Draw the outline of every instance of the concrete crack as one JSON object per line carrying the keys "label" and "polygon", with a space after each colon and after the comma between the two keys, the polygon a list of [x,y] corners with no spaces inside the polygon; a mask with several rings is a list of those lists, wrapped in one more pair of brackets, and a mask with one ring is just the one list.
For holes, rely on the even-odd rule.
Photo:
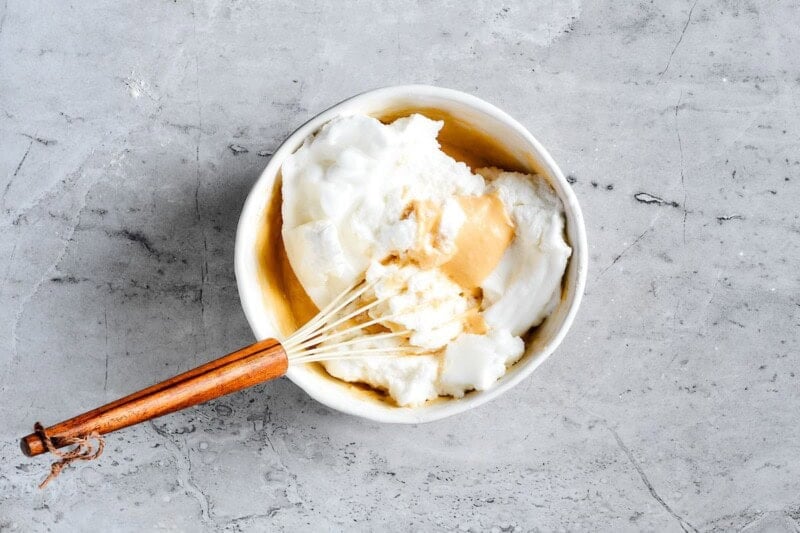
{"label": "concrete crack", "polygon": [[717,220],[719,224],[721,224],[728,221],[735,220],[744,220],[744,217],[741,215],[727,215],[725,216],[717,216],[716,219]]}
{"label": "concrete crack", "polygon": [[[194,195],[195,211],[195,217],[197,222],[200,222],[200,217],[199,194],[200,187],[199,172],[199,168],[196,171],[196,183]],[[199,160],[199,145],[196,149],[196,162],[200,161]]]}
{"label": "concrete crack", "polygon": [[691,22],[693,12],[699,0],[695,0],[689,11],[686,22],[683,27],[680,35],[670,54],[666,65],[663,70],[659,74],[659,80],[662,78],[669,68],[673,57],[677,49],[681,43],[683,39],[688,27]]}
{"label": "concrete crack", "polygon": [[34,141],[31,140],[25,152],[8,182],[3,192],[2,199],[0,200],[0,204],[4,210],[5,207],[5,200],[8,192],[14,180],[17,176],[24,163],[30,152]]}
{"label": "concrete crack", "polygon": [[[34,141],[35,140],[31,139],[30,143],[12,175],[12,177],[16,177],[18,174],[28,155],[32,147]],[[8,185],[6,189],[7,191],[8,187]],[[10,181],[9,184],[10,186]]]}
{"label": "concrete crack", "polygon": [[[195,176],[196,180],[195,195],[195,215],[196,221],[200,228],[203,239],[203,261],[200,271],[200,289],[199,293],[200,313],[200,325],[204,354],[207,349],[207,343],[205,331],[205,289],[208,273],[208,264],[207,257],[208,253],[207,238],[202,220],[199,196],[201,185],[201,176],[199,158],[199,150],[203,129],[202,98],[200,86],[200,75],[199,70],[200,54],[196,20],[197,14],[197,4],[193,1],[191,5],[192,11],[192,24],[195,58],[195,89],[197,120],[198,126],[195,141]],[[197,362],[197,350],[195,350],[195,365]]]}
{"label": "concrete crack", "polygon": [[188,454],[188,444],[186,453],[182,450],[180,445],[162,428],[159,428],[153,420],[147,422],[152,428],[165,442],[174,452],[174,456],[182,473],[182,477],[178,480],[185,490],[186,494],[194,498],[200,506],[202,520],[207,523],[213,523],[213,519],[210,512],[210,503],[207,496],[195,483],[191,477],[192,466]]}
{"label": "concrete crack", "polygon": [[613,258],[611,263],[600,272],[598,279],[604,275],[607,270],[608,270],[615,264],[635,245],[648,233],[653,229],[653,225],[639,235],[631,244],[626,247],[617,255]]}
{"label": "concrete crack", "polygon": [[653,499],[674,518],[676,519],[683,530],[688,533],[690,531],[695,532],[699,531],[694,526],[675,512],[663,499],[656,491],[652,484],[638,462],[635,458],[630,450],[624,443],[616,431],[604,423],[606,427],[613,436],[616,441],[618,446],[626,456],[639,475],[642,481],[648,490]]}
{"label": "concrete crack", "polygon": [[245,147],[241,145],[236,143],[231,143],[228,147],[231,152],[235,155],[245,154],[249,152],[249,150]]}
{"label": "concrete crack", "polygon": [[105,231],[111,237],[116,237],[125,239],[138,244],[140,246],[147,252],[158,260],[164,259],[168,262],[173,262],[177,259],[173,254],[161,251],[162,250],[157,249],[150,239],[143,233],[137,230],[121,229],[123,230],[111,231]]}
{"label": "concrete crack", "polygon": [[[28,214],[41,205],[47,200],[57,196],[57,193],[52,190],[46,190],[43,195],[37,198],[30,204],[15,211],[16,215],[15,220],[11,225],[15,225]],[[95,149],[93,148],[86,158],[82,162],[75,171],[70,174],[67,178],[59,183],[60,187],[59,192],[75,186],[82,174],[85,167],[94,155]],[[109,165],[119,162],[124,157],[127,150],[124,150],[118,159],[112,159]],[[93,186],[99,179],[98,177],[91,185]]]}
{"label": "concrete crack", "polygon": [[[98,172],[98,177],[88,185],[82,197],[81,201],[71,225],[65,235],[61,249],[54,260],[43,272],[42,276],[34,284],[30,292],[21,299],[11,327],[11,343],[12,355],[6,368],[6,381],[12,366],[19,358],[18,347],[19,340],[18,331],[25,309],[36,295],[44,282],[53,278],[52,274],[58,267],[66,255],[71,242],[80,223],[88,201],[88,196],[103,174]],[[86,163],[94,155],[94,149],[89,157],[73,175],[81,173]],[[119,163],[119,159],[113,158],[109,164]]]}
{"label": "concrete crack", "polygon": [[684,157],[678,117],[678,113],[683,94],[683,91],[681,91],[678,101],[674,108],[675,126],[679,149],[680,159],[680,179],[683,192],[683,203],[682,207],[683,213],[683,243],[686,244],[686,223],[688,211],[687,208],[687,195],[685,183],[684,162]]}
{"label": "concrete crack", "polygon": [[649,204],[654,204],[660,206],[669,206],[678,208],[680,206],[677,202],[673,201],[669,201],[649,193],[645,192],[640,192],[634,195],[634,199],[640,203]]}
{"label": "concrete crack", "polygon": [[7,13],[8,9],[8,0],[4,0],[4,7],[2,17],[0,17],[0,33],[1,35],[4,28]]}
{"label": "concrete crack", "polygon": [[23,136],[29,139],[45,146],[53,145],[58,144],[56,140],[44,138],[37,135],[33,135],[25,133],[22,133]]}
{"label": "concrete crack", "polygon": [[12,249],[4,276],[2,284],[0,286],[0,300],[5,292],[5,287],[7,286],[7,282],[9,277],[11,268],[13,264],[14,259],[17,247],[17,242],[15,242]]}
{"label": "concrete crack", "polygon": [[269,507],[267,513],[255,514],[251,514],[239,517],[232,519],[225,524],[226,527],[239,526],[243,523],[249,523],[256,520],[263,519],[270,519],[275,517],[279,511],[283,510],[283,507]]}
{"label": "concrete crack", "polygon": [[256,430],[255,421],[260,419],[258,418],[253,418],[252,420],[254,424],[254,430],[263,436],[267,444],[285,471],[286,468],[281,459],[280,455],[277,451],[271,437],[270,433],[272,429],[271,418],[271,413],[269,406],[265,406],[260,418],[262,425],[260,432]]}
{"label": "concrete crack", "polygon": [[201,336],[203,339],[203,346],[205,352],[207,349],[207,343],[205,331],[205,287],[207,282],[208,272],[208,264],[207,257],[208,255],[207,238],[204,231],[203,234],[203,263],[201,264],[200,271],[201,276],[199,293],[200,313],[200,318]]}
{"label": "concrete crack", "polygon": [[108,351],[108,338],[107,315],[107,309],[104,305],[104,327],[105,349],[104,377],[103,391],[107,391],[108,375],[109,352]]}

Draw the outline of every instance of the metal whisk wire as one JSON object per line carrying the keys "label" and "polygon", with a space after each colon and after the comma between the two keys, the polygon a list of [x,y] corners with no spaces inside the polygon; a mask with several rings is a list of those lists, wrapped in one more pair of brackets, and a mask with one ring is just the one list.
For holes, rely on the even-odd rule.
{"label": "metal whisk wire", "polygon": [[[389,322],[405,313],[396,313],[374,318],[366,314],[390,298],[391,294],[375,298],[359,306],[359,301],[377,282],[363,279],[341,293],[313,318],[282,343],[289,359],[290,363],[300,364],[333,359],[347,359],[371,355],[416,355],[422,353],[418,348],[407,345],[374,346],[374,342],[390,339],[398,339],[409,336],[412,332],[406,329],[386,332],[365,334],[365,328]],[[349,324],[360,316],[369,318],[352,325]]]}

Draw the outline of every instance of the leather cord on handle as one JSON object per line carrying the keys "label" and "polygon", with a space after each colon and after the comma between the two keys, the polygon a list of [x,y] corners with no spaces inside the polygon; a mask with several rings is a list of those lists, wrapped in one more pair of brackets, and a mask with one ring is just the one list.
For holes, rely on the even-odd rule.
{"label": "leather cord on handle", "polygon": [[[59,457],[59,460],[52,463],[50,474],[37,486],[41,489],[45,488],[51,481],[59,475],[64,468],[73,462],[78,461],[88,461],[93,460],[101,456],[103,452],[105,444],[104,438],[98,432],[93,432],[85,437],[73,437],[66,440],[68,445],[74,445],[75,447],[66,451],[61,451],[53,444],[44,427],[39,421],[34,424],[34,431],[42,441],[47,451]],[[93,439],[96,443],[96,449],[92,443]]]}

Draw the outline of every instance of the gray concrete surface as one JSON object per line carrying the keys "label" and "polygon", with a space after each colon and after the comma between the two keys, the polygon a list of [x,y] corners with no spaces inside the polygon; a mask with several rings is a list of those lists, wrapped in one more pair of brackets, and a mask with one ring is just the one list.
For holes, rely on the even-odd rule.
{"label": "gray concrete surface", "polygon": [[[494,530],[798,531],[800,527],[800,278],[800,153],[800,6],[797,1],[703,0],[665,2],[405,2],[394,5],[363,2],[29,2],[4,0],[0,13],[0,531]],[[501,399],[461,416],[415,428],[380,425],[330,411],[284,379],[113,435],[101,460],[69,469],[44,492],[36,489],[49,463],[20,456],[16,442],[37,419],[49,424],[218,356],[252,339],[238,302],[232,265],[234,227],[246,192],[279,142],[304,120],[340,99],[371,87],[410,82],[430,83],[472,92],[510,112],[543,141],[573,180],[587,217],[592,269],[582,311],[561,349],[532,377]]]}

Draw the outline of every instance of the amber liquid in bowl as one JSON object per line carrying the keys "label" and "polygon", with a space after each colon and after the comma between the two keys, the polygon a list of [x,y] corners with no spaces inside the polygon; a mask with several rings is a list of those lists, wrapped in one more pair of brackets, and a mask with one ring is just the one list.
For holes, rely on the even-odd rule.
{"label": "amber liquid in bowl", "polygon": [[[268,307],[273,311],[280,331],[284,337],[288,336],[313,317],[318,311],[297,278],[289,262],[282,239],[281,190],[282,179],[279,173],[274,183],[264,222],[257,237],[258,271],[259,282]],[[537,171],[533,162],[524,167],[515,157],[494,139],[461,120],[441,110],[432,108],[405,108],[392,109],[374,116],[386,124],[416,112],[431,119],[444,121],[444,125],[437,138],[443,151],[456,160],[465,163],[473,170],[493,166],[506,170],[530,173]],[[383,391],[362,383],[346,383],[328,374],[320,362],[308,365],[309,369],[337,382],[354,392],[392,406],[396,405],[392,398]],[[440,398],[432,402],[448,399]]]}

